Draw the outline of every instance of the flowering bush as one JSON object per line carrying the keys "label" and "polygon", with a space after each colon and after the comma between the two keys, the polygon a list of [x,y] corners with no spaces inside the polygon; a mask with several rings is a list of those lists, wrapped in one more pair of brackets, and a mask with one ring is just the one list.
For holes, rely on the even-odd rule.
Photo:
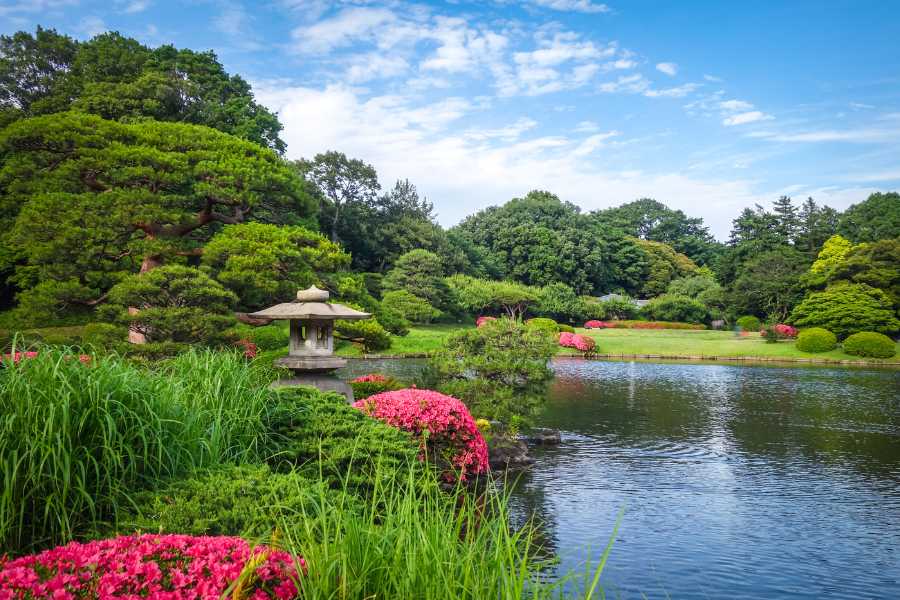
{"label": "flowering bush", "polygon": [[[34,351],[23,352],[7,353],[0,355],[0,361],[10,361],[17,365],[22,359],[32,359],[38,357],[38,352]],[[83,364],[88,364],[91,360],[91,355],[79,354],[77,358]],[[72,356],[67,354],[64,358],[67,360],[71,360]]]}
{"label": "flowering bush", "polygon": [[487,316],[481,316],[476,319],[476,327],[480,327],[486,323],[493,321],[497,320],[496,319],[495,317]]}
{"label": "flowering bush", "polygon": [[559,336],[559,342],[560,346],[567,347],[574,347],[574,343],[573,339],[576,334],[567,332],[562,332]]}
{"label": "flowering bush", "polygon": [[589,320],[583,325],[587,329],[594,329],[611,328],[615,327],[614,323],[597,320]]}
{"label": "flowering bush", "polygon": [[796,337],[798,333],[798,329],[786,324],[779,323],[773,326],[767,326],[760,330],[760,335],[765,338],[777,341],[779,339],[791,339]]}
{"label": "flowering bush", "polygon": [[[260,546],[251,548],[247,541],[236,537],[198,537],[183,535],[134,535],[83,543],[75,542],[34,555],[25,556],[5,563],[0,559],[0,600],[43,598],[66,599],[80,597],[119,598],[177,598],[182,599],[219,598],[234,584],[232,596],[259,600],[270,598],[286,600],[297,596],[295,559],[290,554]],[[305,570],[305,562],[300,557],[297,562]]]}
{"label": "flowering bush", "polygon": [[576,334],[573,338],[573,347],[584,354],[585,356],[589,356],[593,355],[595,351],[596,343],[594,339],[590,337]]}
{"label": "flowering bush", "polygon": [[374,373],[357,377],[349,382],[353,390],[355,399],[359,400],[367,398],[373,395],[388,391],[397,390],[403,387],[397,380],[392,377]]}
{"label": "flowering bush", "polygon": [[460,400],[431,390],[409,388],[377,394],[366,399],[355,402],[353,406],[370,416],[390,425],[412,433],[419,441],[421,450],[420,459],[424,459],[426,455],[444,471],[444,475],[450,480],[458,478],[462,481],[466,480],[467,475],[480,473],[488,469],[487,445],[470,412]]}
{"label": "flowering bush", "polygon": [[248,359],[252,359],[256,357],[258,352],[258,348],[255,343],[247,339],[241,339],[234,343],[238,348],[243,348],[243,356]]}
{"label": "flowering bush", "polygon": [[379,374],[368,374],[361,376],[357,377],[351,380],[351,383],[385,383],[389,381],[389,378],[383,375]]}

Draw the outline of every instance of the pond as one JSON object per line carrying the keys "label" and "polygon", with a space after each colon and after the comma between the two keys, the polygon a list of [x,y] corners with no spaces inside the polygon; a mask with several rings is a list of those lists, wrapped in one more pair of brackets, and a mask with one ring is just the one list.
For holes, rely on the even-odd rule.
{"label": "pond", "polygon": [[[900,598],[900,370],[588,361],[564,358],[554,361],[556,377],[538,424],[562,430],[562,445],[535,451],[536,465],[516,484],[513,499],[517,515],[536,514],[541,521],[547,546],[561,559],[560,570],[582,570],[586,556],[597,556],[608,540],[619,511],[624,508],[621,526],[602,580],[608,596],[626,598],[822,598]],[[409,362],[354,365],[354,369],[413,374],[420,365]]]}

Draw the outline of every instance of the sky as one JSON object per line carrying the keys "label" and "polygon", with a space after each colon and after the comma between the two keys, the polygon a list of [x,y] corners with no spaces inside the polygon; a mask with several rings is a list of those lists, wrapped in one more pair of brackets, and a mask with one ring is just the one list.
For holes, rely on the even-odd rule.
{"label": "sky", "polygon": [[0,34],[42,25],[81,39],[112,29],[154,46],[168,43],[197,50],[213,49],[228,70],[250,80],[258,100],[279,114],[290,159],[335,149],[374,165],[384,188],[404,177],[435,205],[439,221],[447,227],[485,206],[498,205],[535,189],[548,190],[588,212],[648,196],[705,220],[718,239],[726,239],[732,222],[743,207],[769,203],[783,194],[843,209],[872,193],[900,189],[900,1],[672,2],[634,0],[499,0],[435,2],[327,2],[323,0],[0,0]]}

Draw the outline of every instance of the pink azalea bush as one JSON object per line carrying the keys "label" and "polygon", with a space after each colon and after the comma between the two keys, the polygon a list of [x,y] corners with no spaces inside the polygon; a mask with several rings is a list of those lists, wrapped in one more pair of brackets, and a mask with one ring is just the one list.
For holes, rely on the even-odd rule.
{"label": "pink azalea bush", "polygon": [[487,316],[481,316],[476,319],[476,327],[480,327],[486,323],[490,322],[491,321],[495,321],[496,319],[495,317]]}
{"label": "pink azalea bush", "polygon": [[596,347],[596,343],[594,339],[588,336],[564,332],[559,335],[559,344],[564,347],[576,349],[586,356],[591,356],[595,353]]}
{"label": "pink azalea bush", "polygon": [[598,329],[614,327],[613,324],[598,320],[589,320],[583,325],[587,329]]}
{"label": "pink azalea bush", "polygon": [[464,403],[455,398],[430,390],[409,388],[381,393],[353,403],[354,407],[385,423],[411,433],[420,441],[421,449],[420,460],[427,456],[441,468],[449,467],[444,473],[446,479],[465,481],[468,475],[482,473],[488,469],[488,455],[486,443],[472,416]]}
{"label": "pink azalea bush", "polygon": [[379,374],[368,374],[361,376],[357,377],[351,380],[351,383],[387,383],[389,380],[389,378],[383,375]]}
{"label": "pink azalea bush", "polygon": [[[0,362],[10,361],[14,364],[18,364],[24,359],[32,359],[37,357],[39,353],[35,351],[29,351],[25,352],[5,353],[0,356]],[[92,358],[90,355],[80,354],[77,357],[82,364],[87,364],[91,362]],[[67,354],[64,358],[67,360],[71,360],[72,356]]]}
{"label": "pink azalea bush", "polygon": [[559,336],[559,344],[564,347],[574,347],[574,343],[573,340],[576,334],[568,332],[562,332]]}
{"label": "pink azalea bush", "polygon": [[259,546],[251,548],[247,541],[237,537],[172,535],[134,535],[83,543],[74,542],[40,553],[5,562],[0,558],[0,600],[16,600],[32,598],[51,598],[58,600],[81,598],[111,599],[115,598],[178,599],[218,599],[238,580],[233,596],[256,600],[273,599],[286,600],[298,596],[296,564],[305,570],[303,558],[295,559],[288,553]]}
{"label": "pink azalea bush", "polygon": [[[779,338],[795,338],[798,334],[798,328],[786,324],[780,323],[775,325],[771,328]],[[760,336],[766,337],[767,328],[763,328],[760,332]]]}

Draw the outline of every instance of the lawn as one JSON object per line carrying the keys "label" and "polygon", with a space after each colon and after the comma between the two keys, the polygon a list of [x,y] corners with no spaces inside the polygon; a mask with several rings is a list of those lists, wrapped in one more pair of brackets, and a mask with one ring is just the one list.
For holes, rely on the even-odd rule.
{"label": "lawn", "polygon": [[[442,324],[432,324],[430,325],[419,325],[411,327],[408,335],[402,337],[392,336],[393,343],[391,348],[381,353],[387,355],[417,355],[426,354],[438,350],[447,336],[451,333],[460,329],[474,326],[472,325]],[[358,357],[364,354],[358,345],[336,340],[336,354],[345,357]]]}

